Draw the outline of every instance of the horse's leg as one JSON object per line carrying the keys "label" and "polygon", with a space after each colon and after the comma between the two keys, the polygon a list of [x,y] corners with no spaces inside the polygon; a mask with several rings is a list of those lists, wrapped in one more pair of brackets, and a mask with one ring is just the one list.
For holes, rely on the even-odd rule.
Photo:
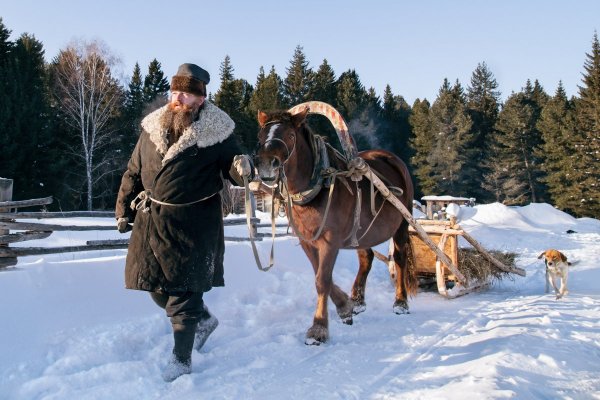
{"label": "horse's leg", "polygon": [[373,250],[369,248],[367,249],[358,249],[357,251],[359,262],[359,268],[351,292],[351,298],[354,303],[354,307],[353,311],[355,315],[362,312],[366,309],[365,297],[366,283],[368,275],[371,269],[374,256]]}
{"label": "horse's leg", "polygon": [[332,300],[336,306],[336,310],[343,323],[349,325],[353,325],[353,316],[354,302],[350,300],[349,296],[338,286],[333,282],[330,296]]}
{"label": "horse's leg", "polygon": [[395,301],[393,307],[394,312],[397,314],[409,314],[408,297],[408,291],[407,282],[409,281],[408,260],[408,251],[409,241],[408,222],[404,219],[399,228],[395,233],[393,237],[394,246],[393,255],[396,270],[395,283]]}
{"label": "horse's leg", "polygon": [[315,274],[315,284],[317,292],[317,305],[313,320],[313,325],[307,330],[305,344],[318,345],[327,341],[329,336],[328,331],[328,309],[327,304],[333,285],[332,273],[334,264],[339,250],[334,248],[326,247],[317,248],[302,242],[301,244],[305,252],[311,261]]}

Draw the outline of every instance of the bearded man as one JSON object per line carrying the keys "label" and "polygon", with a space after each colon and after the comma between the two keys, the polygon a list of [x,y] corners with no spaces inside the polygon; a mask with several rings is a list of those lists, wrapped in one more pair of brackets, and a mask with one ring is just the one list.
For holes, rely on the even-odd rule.
{"label": "bearded man", "polygon": [[223,177],[242,187],[244,177],[253,178],[253,169],[249,157],[243,154],[233,133],[235,124],[225,112],[206,100],[206,86],[210,79],[208,72],[196,65],[187,63],[180,66],[171,83],[171,96],[168,104],[146,116],[141,123],[141,133],[122,179],[116,205],[117,228],[123,233],[131,229],[130,223],[134,221],[125,266],[125,288],[149,291],[153,300],[166,311],[173,327],[174,343],[172,355],[163,373],[165,381],[172,381],[181,375],[191,373],[191,355],[193,349],[199,350],[218,324],[218,320],[209,312],[203,301],[203,293],[217,286],[224,286],[224,233],[220,191],[223,187]]}

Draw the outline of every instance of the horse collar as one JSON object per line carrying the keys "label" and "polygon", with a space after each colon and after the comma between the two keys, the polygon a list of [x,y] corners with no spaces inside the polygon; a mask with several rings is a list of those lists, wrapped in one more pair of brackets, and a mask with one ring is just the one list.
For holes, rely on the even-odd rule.
{"label": "horse collar", "polygon": [[[309,188],[303,191],[295,193],[289,193],[289,196],[293,204],[300,205],[305,205],[314,199],[324,186],[327,187],[331,184],[329,178],[325,181],[323,174],[330,166],[329,158],[323,138],[320,136],[314,135],[311,145],[312,145],[314,157],[313,170],[309,184]],[[280,191],[284,199],[287,199],[288,192],[287,187],[287,181],[280,185]]]}

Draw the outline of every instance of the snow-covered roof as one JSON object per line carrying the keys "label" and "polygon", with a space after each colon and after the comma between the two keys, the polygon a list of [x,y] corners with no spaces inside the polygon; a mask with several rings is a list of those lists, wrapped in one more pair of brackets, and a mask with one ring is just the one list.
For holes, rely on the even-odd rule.
{"label": "snow-covered roof", "polygon": [[427,201],[471,201],[475,199],[473,199],[461,197],[456,197],[447,195],[439,196],[431,195],[427,195],[429,196],[423,196],[420,200]]}

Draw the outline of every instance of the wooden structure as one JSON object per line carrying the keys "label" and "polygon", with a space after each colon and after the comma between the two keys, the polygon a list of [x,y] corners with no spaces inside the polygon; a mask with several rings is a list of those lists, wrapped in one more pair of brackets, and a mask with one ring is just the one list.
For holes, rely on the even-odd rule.
{"label": "wooden structure", "polygon": [[475,198],[456,197],[444,195],[445,196],[425,196],[420,199],[426,203],[426,209],[422,211],[426,214],[428,219],[446,219],[444,211],[449,204],[456,204],[460,206],[462,205],[473,206],[475,201]]}
{"label": "wooden structure", "polygon": [[[442,261],[436,252],[432,251],[429,245],[425,243],[412,225],[409,229],[411,247],[417,275],[420,278],[427,280],[435,279],[438,291],[443,297],[453,298],[481,289],[488,285],[488,282],[469,282],[462,273],[456,274],[450,266]],[[487,251],[469,234],[460,227],[453,218],[449,221],[440,221],[423,219],[415,220],[426,233],[429,239],[444,253],[459,272],[461,268],[458,255],[459,248],[458,241],[459,237],[463,237],[470,244],[491,263],[497,268],[505,272],[518,274],[525,277],[525,271],[520,268],[505,265],[496,259]],[[376,257],[384,262],[389,263],[389,258],[376,252]]]}
{"label": "wooden structure", "polygon": [[[47,205],[53,202],[52,197],[19,201],[9,201],[12,194],[12,180],[0,180],[1,188],[10,188],[0,192],[2,195],[0,203],[0,269],[16,265],[18,257],[37,255],[98,250],[124,249],[128,247],[129,239],[87,241],[85,244],[69,246],[53,247],[9,247],[13,243],[47,238],[55,231],[83,231],[116,230],[116,225],[68,225],[17,221],[21,219],[40,219],[88,217],[114,218],[114,211],[84,211],[62,212],[11,212],[11,210],[27,207]],[[271,235],[264,233],[257,233],[257,228],[266,226],[266,224],[260,224],[258,218],[251,218],[251,223],[254,234],[254,240],[262,240],[262,238]],[[224,220],[224,226],[241,225],[246,225],[246,218],[230,218]],[[231,237],[226,236],[225,241],[248,241],[248,237]],[[277,237],[283,234],[276,234]]]}

